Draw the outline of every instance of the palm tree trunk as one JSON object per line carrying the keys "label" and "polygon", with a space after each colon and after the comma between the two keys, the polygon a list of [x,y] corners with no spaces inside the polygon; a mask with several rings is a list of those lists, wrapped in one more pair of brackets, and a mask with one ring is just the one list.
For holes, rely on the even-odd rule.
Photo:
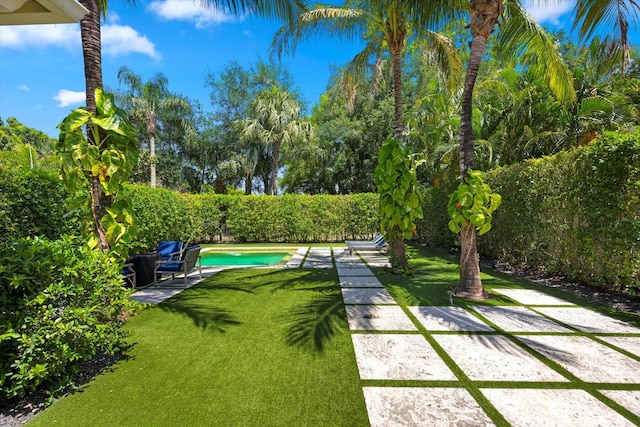
{"label": "palm tree trunk", "polygon": [[[470,47],[470,55],[463,91],[461,111],[460,172],[460,178],[463,183],[468,169],[474,166],[474,146],[472,122],[473,92],[487,39],[494,29],[498,19],[502,16],[503,10],[502,0],[471,0],[471,20],[469,24],[473,38]],[[484,290],[481,280],[480,275],[475,226],[468,224],[461,229],[460,282],[455,291],[457,295],[467,298],[476,299],[485,299],[489,296]]]}
{"label": "palm tree trunk", "polygon": [[271,171],[270,186],[270,190],[269,194],[277,195],[277,176],[279,164],[279,158],[280,142],[274,142],[273,147],[272,164]]}
{"label": "palm tree trunk", "polygon": [[153,108],[149,113],[149,115],[147,127],[147,131],[149,135],[150,164],[150,188],[157,188],[156,167],[156,162],[157,162],[155,150],[155,114]]}
{"label": "palm tree trunk", "polygon": [[247,174],[245,177],[245,195],[251,195],[252,193],[252,176],[251,174]]}
{"label": "palm tree trunk", "polygon": [[403,134],[403,105],[402,82],[402,75],[401,52],[400,50],[391,50],[392,60],[393,77],[394,91],[394,137],[402,142]]}
{"label": "palm tree trunk", "polygon": [[[98,0],[80,0],[81,4],[90,11],[80,22],[82,48],[84,61],[86,104],[87,110],[93,114],[97,112],[95,96],[95,88],[102,88],[101,45],[100,20],[100,6]],[[101,218],[106,214],[106,207],[110,204],[110,200],[104,194],[98,177],[90,175],[90,187],[91,207],[94,229],[98,242],[98,248],[105,253],[110,249],[108,240],[106,236],[106,231],[101,222]],[[88,132],[89,143],[99,146],[100,141],[95,141],[91,132]]]}

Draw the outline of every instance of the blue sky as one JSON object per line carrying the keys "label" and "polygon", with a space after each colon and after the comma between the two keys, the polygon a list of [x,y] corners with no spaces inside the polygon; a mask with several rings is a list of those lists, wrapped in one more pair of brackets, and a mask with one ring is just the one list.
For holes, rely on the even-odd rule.
{"label": "blue sky", "polygon": [[[200,101],[205,109],[211,109],[208,89],[204,85],[205,76],[210,72],[218,75],[232,59],[247,67],[259,58],[268,59],[268,49],[274,32],[280,27],[280,23],[249,16],[239,18],[214,10],[203,9],[189,0],[165,0],[139,1],[134,9],[123,0],[111,0],[108,18],[102,27],[103,57],[103,78],[106,88],[118,88],[117,70],[124,65],[146,80],[159,71],[168,78],[170,90]],[[15,117],[23,123],[57,137],[56,126],[69,111],[84,104],[84,70],[78,23],[62,25],[12,26],[0,27],[0,117],[5,120],[9,117]],[[327,86],[331,64],[340,65],[347,63],[363,46],[360,42],[347,43],[332,39],[304,43],[298,49],[295,56],[284,58],[284,62],[309,105],[315,104]],[[531,13],[543,24],[549,26],[561,26],[568,22],[574,0],[552,3],[546,6],[528,6]],[[638,44],[637,31],[631,34],[631,41]]]}

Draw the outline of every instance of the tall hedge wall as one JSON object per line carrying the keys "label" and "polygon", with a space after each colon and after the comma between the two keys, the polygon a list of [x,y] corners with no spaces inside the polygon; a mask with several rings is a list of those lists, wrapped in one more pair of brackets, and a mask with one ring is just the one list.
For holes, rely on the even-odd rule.
{"label": "tall hedge wall", "polygon": [[[624,135],[609,133],[592,145],[556,155],[494,170],[487,174],[487,181],[495,191],[503,195],[503,204],[494,214],[492,230],[479,238],[479,249],[482,255],[514,265],[522,264],[565,275],[571,279],[614,290],[636,292],[640,284],[640,131]],[[419,237],[431,244],[449,246],[455,244],[454,235],[447,229],[446,201],[452,185],[448,188],[438,187],[427,192],[424,221],[418,226]]]}

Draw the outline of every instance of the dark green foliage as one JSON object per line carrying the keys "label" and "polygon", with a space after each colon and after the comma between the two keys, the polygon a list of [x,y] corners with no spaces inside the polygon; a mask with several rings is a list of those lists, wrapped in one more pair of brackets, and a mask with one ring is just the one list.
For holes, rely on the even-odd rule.
{"label": "dark green foliage", "polygon": [[127,292],[122,285],[119,266],[103,253],[81,246],[67,236],[54,242],[38,238],[20,240],[0,248],[0,405],[12,398],[32,392],[39,386],[43,386],[52,393],[68,385],[73,377],[76,362],[89,359],[98,353],[117,351],[123,337],[120,327],[127,304]]}
{"label": "dark green foliage", "polygon": [[50,239],[56,239],[62,234],[77,228],[77,222],[72,218],[64,217],[69,209],[67,203],[68,195],[62,183],[54,173],[42,170],[17,167],[0,166],[0,243],[12,241],[22,237],[35,236],[43,236]]}
{"label": "dark green foliage", "polygon": [[[492,232],[478,239],[480,252],[485,256],[512,264],[529,266],[564,275],[571,279],[616,291],[637,293],[640,277],[640,131],[624,135],[609,133],[592,145],[492,171],[487,174],[487,181],[495,191],[502,194],[504,202],[501,209],[494,213]],[[438,187],[427,192],[425,208],[425,221],[419,225],[419,236],[430,244],[451,247],[452,241],[447,237],[446,220],[444,200],[445,190]]]}

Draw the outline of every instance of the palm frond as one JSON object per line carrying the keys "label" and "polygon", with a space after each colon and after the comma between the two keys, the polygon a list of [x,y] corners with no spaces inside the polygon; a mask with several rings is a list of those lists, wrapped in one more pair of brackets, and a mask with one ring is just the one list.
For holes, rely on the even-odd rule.
{"label": "palm frond", "polygon": [[533,18],[521,4],[518,0],[508,0],[505,11],[507,16],[498,35],[498,42],[503,46],[503,53],[519,57],[528,65],[535,75],[540,76],[545,84],[551,89],[555,97],[564,102],[574,102],[576,97],[573,85],[573,79],[571,73],[561,55],[555,42],[551,37]]}
{"label": "palm frond", "polygon": [[463,75],[463,65],[457,50],[449,38],[436,32],[427,30],[425,34],[425,41],[430,57],[435,63],[441,75],[441,80],[446,84],[450,91],[454,91],[461,86]]}

